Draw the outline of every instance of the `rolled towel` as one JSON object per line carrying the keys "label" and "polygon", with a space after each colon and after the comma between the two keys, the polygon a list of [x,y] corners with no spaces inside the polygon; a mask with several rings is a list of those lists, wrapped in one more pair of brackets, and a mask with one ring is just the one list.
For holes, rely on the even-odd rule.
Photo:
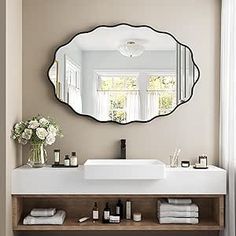
{"label": "rolled towel", "polygon": [[40,217],[40,216],[43,217],[51,216],[55,215],[56,211],[56,208],[33,208],[30,213],[31,216]]}
{"label": "rolled towel", "polygon": [[162,224],[198,224],[199,222],[198,218],[183,218],[167,217],[160,217],[159,219],[159,223]]}
{"label": "rolled towel", "polygon": [[23,223],[25,225],[58,225],[62,225],[64,222],[66,215],[65,211],[63,210],[58,210],[54,216],[42,217],[36,217],[29,215],[24,218]]}
{"label": "rolled towel", "polygon": [[192,200],[190,199],[178,199],[168,198],[168,202],[169,204],[180,205],[187,205],[192,204]]}
{"label": "rolled towel", "polygon": [[193,204],[187,205],[176,205],[170,204],[163,200],[159,200],[158,203],[158,210],[159,212],[166,211],[172,211],[185,212],[189,212],[193,211],[198,212],[199,209],[197,205],[192,203]]}
{"label": "rolled towel", "polygon": [[198,212],[190,211],[192,212],[186,212],[182,211],[184,212],[172,211],[162,211],[158,213],[159,217],[171,217],[186,218],[198,218],[199,215]]}

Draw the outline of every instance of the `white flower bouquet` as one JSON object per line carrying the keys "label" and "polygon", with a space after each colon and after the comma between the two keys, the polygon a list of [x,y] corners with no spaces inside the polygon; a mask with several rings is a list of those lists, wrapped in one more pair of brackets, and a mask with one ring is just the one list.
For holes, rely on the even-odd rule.
{"label": "white flower bouquet", "polygon": [[49,117],[46,118],[40,115],[34,117],[30,120],[25,121],[21,121],[15,124],[13,128],[11,137],[19,143],[24,145],[28,143],[32,144],[31,155],[29,161],[31,166],[35,166],[35,163],[38,162],[38,166],[40,166],[40,167],[46,162],[44,157],[45,149],[44,151],[44,146],[48,145],[52,145],[55,141],[57,136],[62,137],[63,137],[60,127],[58,126],[54,120]]}
{"label": "white flower bouquet", "polygon": [[12,137],[13,139],[18,141],[19,143],[24,145],[30,142],[33,144],[38,144],[51,145],[55,142],[56,138],[56,136],[58,136],[62,137],[62,133],[59,127],[55,122],[55,121],[50,118],[46,118],[40,115],[36,116],[38,117],[34,117],[30,120],[26,121],[19,121],[21,122],[15,124],[12,131]]}

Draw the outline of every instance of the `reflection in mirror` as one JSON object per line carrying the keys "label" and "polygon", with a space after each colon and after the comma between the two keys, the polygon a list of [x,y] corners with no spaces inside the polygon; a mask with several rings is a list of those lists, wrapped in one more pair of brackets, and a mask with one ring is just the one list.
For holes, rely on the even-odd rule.
{"label": "reflection in mirror", "polygon": [[174,111],[177,106],[189,100],[192,96],[193,88],[199,77],[199,70],[193,60],[192,53],[188,47],[177,42],[170,34],[166,33],[158,32],[147,26],[140,26],[136,27],[124,24],[122,24],[112,27],[101,26],[90,32],[78,34],[67,44],[61,47],[56,51],[55,60],[49,71],[49,77],[55,88],[55,92],[58,99],[72,107],[74,111],[80,114],[90,116],[99,121],[113,121],[124,124],[134,121],[148,121],[157,116],[169,114]]}

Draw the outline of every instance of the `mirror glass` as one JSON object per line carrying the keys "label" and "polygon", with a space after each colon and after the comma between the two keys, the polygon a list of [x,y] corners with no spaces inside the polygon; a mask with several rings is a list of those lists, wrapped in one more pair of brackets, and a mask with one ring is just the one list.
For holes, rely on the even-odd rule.
{"label": "mirror glass", "polygon": [[181,104],[185,103],[191,98],[194,86],[199,77],[199,70],[193,60],[193,55],[191,50],[185,45],[178,43],[171,34],[157,31],[148,26],[133,26],[125,24],[121,24],[116,26],[100,26],[89,32],[78,33],[70,42],[58,48],[55,54],[54,60],[48,71],[48,75],[55,88],[55,94],[59,100],[69,105],[76,113],[89,116],[99,121],[105,122],[112,121],[123,124],[129,123],[135,121],[146,122],[151,120],[156,117],[166,115],[171,113]]}

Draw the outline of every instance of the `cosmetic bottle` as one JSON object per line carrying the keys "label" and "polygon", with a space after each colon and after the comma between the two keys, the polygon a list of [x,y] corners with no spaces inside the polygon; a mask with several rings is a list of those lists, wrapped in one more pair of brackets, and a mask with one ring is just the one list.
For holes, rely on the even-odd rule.
{"label": "cosmetic bottle", "polygon": [[119,199],[116,205],[116,215],[121,217],[119,218],[122,219],[123,219],[123,205],[120,199]]}
{"label": "cosmetic bottle", "polygon": [[70,160],[69,155],[65,155],[64,162],[64,166],[69,167],[70,165]]}
{"label": "cosmetic bottle", "polygon": [[109,223],[110,215],[110,210],[108,202],[107,202],[103,212],[103,223]]}
{"label": "cosmetic bottle", "polygon": [[131,219],[131,202],[132,201],[128,200],[126,202],[126,219],[129,220]]}
{"label": "cosmetic bottle", "polygon": [[60,164],[60,150],[59,149],[55,149],[54,152],[54,165],[57,166]]}
{"label": "cosmetic bottle", "polygon": [[70,161],[71,166],[75,166],[74,167],[78,166],[78,159],[76,155],[76,152],[72,152],[72,155]]}
{"label": "cosmetic bottle", "polygon": [[92,212],[92,218],[94,222],[99,220],[99,212],[97,204],[97,202],[95,202],[94,205]]}

